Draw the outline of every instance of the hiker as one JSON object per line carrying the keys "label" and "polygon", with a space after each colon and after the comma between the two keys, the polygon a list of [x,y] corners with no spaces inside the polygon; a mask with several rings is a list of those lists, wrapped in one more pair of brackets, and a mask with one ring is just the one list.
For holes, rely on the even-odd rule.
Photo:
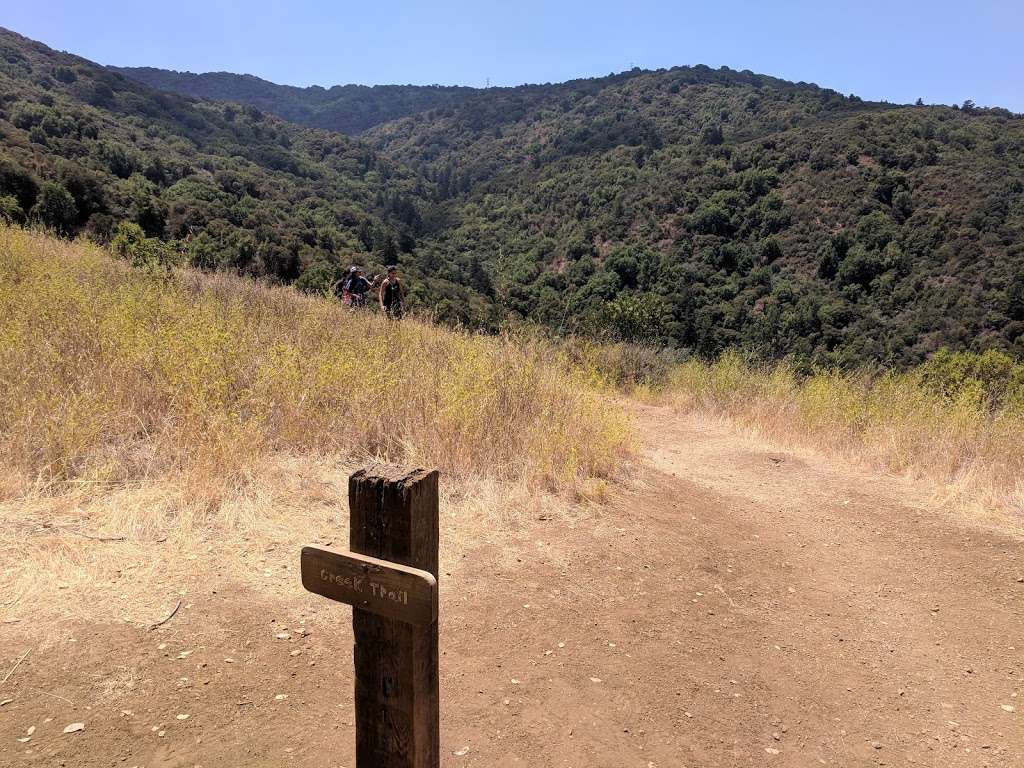
{"label": "hiker", "polygon": [[391,318],[396,319],[401,318],[404,312],[404,290],[398,275],[396,266],[390,264],[387,268],[387,276],[381,283],[378,296],[381,309]]}
{"label": "hiker", "polygon": [[[366,303],[366,295],[369,291],[372,285],[371,281],[364,276],[360,267],[352,266],[349,271],[349,276],[343,286],[343,302],[353,308],[357,308],[364,307]],[[347,295],[348,302],[344,301]]]}
{"label": "hiker", "polygon": [[335,291],[340,284],[341,292],[341,301],[344,306],[351,306],[351,295],[349,291],[349,286],[358,268],[353,265],[346,272],[339,282],[335,284]]}

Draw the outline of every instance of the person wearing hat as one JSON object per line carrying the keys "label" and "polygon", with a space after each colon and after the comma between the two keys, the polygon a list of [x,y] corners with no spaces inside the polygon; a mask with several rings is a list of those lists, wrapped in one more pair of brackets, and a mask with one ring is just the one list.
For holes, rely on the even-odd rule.
{"label": "person wearing hat", "polygon": [[379,303],[381,308],[387,316],[393,319],[400,319],[404,312],[404,289],[398,276],[397,266],[390,264],[387,268],[387,276],[381,283],[378,294]]}

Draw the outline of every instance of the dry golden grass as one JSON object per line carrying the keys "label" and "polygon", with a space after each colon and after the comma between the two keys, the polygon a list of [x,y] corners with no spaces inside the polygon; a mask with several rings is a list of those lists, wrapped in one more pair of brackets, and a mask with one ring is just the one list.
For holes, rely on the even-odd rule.
{"label": "dry golden grass", "polygon": [[0,454],[5,462],[5,496],[21,495],[32,485],[121,484],[182,473],[208,487],[244,479],[255,458],[285,451],[366,457],[434,465],[456,476],[481,475],[557,488],[613,472],[626,437],[626,424],[582,372],[563,363],[549,345],[527,339],[485,337],[450,331],[412,320],[395,324],[370,313],[353,314],[330,302],[236,278],[185,272],[170,276],[133,271],[96,248],[9,228],[0,231]]}
{"label": "dry golden grass", "polygon": [[727,354],[712,364],[692,360],[675,368],[663,395],[682,408],[725,417],[734,423],[775,441],[807,447],[884,470],[930,481],[936,489],[939,500],[962,508],[997,507],[1019,520],[1024,519],[1024,402],[1012,398],[997,403],[973,380],[960,381],[948,392],[934,385],[934,366],[905,373],[885,373],[825,371],[801,377],[789,365],[759,366],[750,364],[737,354]]}
{"label": "dry golden grass", "polygon": [[92,245],[62,241],[20,229],[0,228],[0,590],[0,609],[7,615],[87,612],[143,623],[153,620],[199,567],[242,569],[266,546],[298,545],[319,535],[343,542],[345,478],[355,464],[371,459],[438,467],[444,472],[446,545],[453,550],[538,508],[598,497],[630,447],[627,417],[607,396],[599,379],[538,338],[472,336],[409,319],[396,324],[370,313],[351,314],[335,303],[238,278],[182,271],[172,274],[135,271]]}

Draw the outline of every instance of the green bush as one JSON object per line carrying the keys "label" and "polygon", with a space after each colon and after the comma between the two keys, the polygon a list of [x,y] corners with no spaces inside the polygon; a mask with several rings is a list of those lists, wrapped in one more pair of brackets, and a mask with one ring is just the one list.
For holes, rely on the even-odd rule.
{"label": "green bush", "polygon": [[53,229],[62,234],[66,234],[70,231],[76,220],[78,212],[73,196],[62,185],[52,182],[45,182],[41,187],[38,199],[31,212],[32,217],[44,225]]}
{"label": "green bush", "polygon": [[671,309],[662,297],[649,293],[640,294],[624,294],[603,306],[598,320],[599,326],[616,339],[627,342],[654,343],[664,342],[667,336],[666,327],[671,315]]}
{"label": "green bush", "polygon": [[19,165],[4,159],[0,159],[0,195],[9,195],[15,197],[20,207],[24,211],[30,210],[36,201],[38,193],[38,185],[32,173]]}
{"label": "green bush", "polygon": [[965,397],[977,397],[990,411],[1004,407],[1024,408],[1024,364],[1008,355],[996,350],[988,350],[982,353],[966,352],[955,352],[945,349],[936,353],[916,371],[923,384],[930,390],[951,400],[956,400]]}
{"label": "green bush", "polygon": [[342,268],[336,264],[321,261],[313,264],[304,271],[295,283],[295,287],[304,292],[310,294],[329,296],[334,294],[336,285],[340,282],[343,276]]}
{"label": "green bush", "polygon": [[134,222],[122,221],[117,227],[111,246],[114,253],[130,262],[133,266],[150,269],[166,269],[177,264],[180,260],[177,253],[171,245],[154,238],[147,238],[141,227]]}
{"label": "green bush", "polygon": [[16,198],[10,195],[0,196],[0,222],[9,223],[22,223],[24,220],[24,214]]}
{"label": "green bush", "polygon": [[1008,313],[1010,317],[1016,320],[1024,321],[1024,271],[1016,276],[1011,283],[1007,293]]}

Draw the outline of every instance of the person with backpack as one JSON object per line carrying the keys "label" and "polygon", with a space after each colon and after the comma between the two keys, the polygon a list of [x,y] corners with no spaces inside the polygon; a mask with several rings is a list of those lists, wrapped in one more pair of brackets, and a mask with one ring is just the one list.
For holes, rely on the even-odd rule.
{"label": "person with backpack", "polygon": [[354,308],[360,308],[365,306],[366,302],[366,295],[372,286],[371,281],[364,276],[362,271],[359,267],[353,266],[350,270],[350,275],[345,284],[344,289],[348,295],[348,305]]}
{"label": "person with backpack", "polygon": [[397,266],[389,265],[387,269],[387,276],[381,283],[378,294],[379,303],[381,308],[387,316],[393,319],[400,319],[404,313],[404,289],[398,276]]}

